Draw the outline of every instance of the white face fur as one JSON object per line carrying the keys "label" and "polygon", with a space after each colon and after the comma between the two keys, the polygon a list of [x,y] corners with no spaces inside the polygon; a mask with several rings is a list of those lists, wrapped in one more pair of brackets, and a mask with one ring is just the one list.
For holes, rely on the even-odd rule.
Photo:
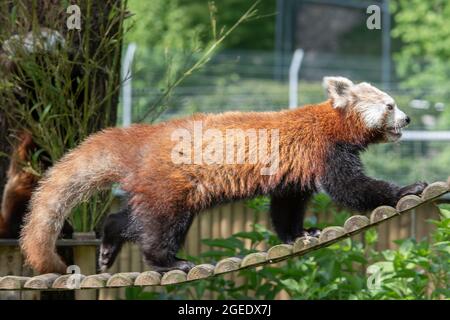
{"label": "white face fur", "polygon": [[341,77],[324,77],[324,85],[335,108],[354,108],[361,116],[366,126],[370,129],[377,129],[384,132],[388,141],[397,141],[401,136],[401,130],[410,123],[410,118],[402,111],[398,108],[393,98],[384,92],[365,82],[354,85],[349,79]]}

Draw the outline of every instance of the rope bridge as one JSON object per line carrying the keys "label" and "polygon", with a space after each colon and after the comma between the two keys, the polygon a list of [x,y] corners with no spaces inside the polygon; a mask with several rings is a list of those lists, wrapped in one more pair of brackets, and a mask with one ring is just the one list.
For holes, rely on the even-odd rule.
{"label": "rope bridge", "polygon": [[[0,277],[0,290],[62,290],[116,288],[134,286],[162,286],[195,281],[245,269],[271,264],[307,254],[318,249],[329,246],[337,242],[363,232],[397,216],[405,214],[450,192],[450,177],[448,182],[436,182],[427,186],[421,196],[409,195],[400,199],[395,208],[388,206],[381,206],[373,210],[369,218],[361,215],[355,215],[346,220],[343,227],[335,226],[324,228],[319,238],[309,237],[299,237],[294,244],[280,244],[270,248],[267,252],[261,252],[251,253],[241,258],[237,257],[224,258],[215,265],[209,264],[199,264],[186,273],[180,270],[173,270],[162,274],[154,271],[117,273],[112,275],[107,273],[90,275],[72,274],[61,275],[53,273],[40,275],[32,277],[14,276],[8,276]],[[78,280],[79,286],[74,287],[74,276]]]}

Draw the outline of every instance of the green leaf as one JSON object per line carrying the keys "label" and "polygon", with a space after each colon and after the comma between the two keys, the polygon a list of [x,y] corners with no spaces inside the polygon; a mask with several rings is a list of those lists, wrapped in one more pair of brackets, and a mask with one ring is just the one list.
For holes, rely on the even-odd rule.
{"label": "green leaf", "polygon": [[256,242],[256,241],[260,241],[264,240],[264,236],[260,233],[255,231],[250,231],[248,232],[239,232],[233,235],[235,237],[240,238],[249,239]]}
{"label": "green leaf", "polygon": [[292,279],[287,279],[279,281],[285,286],[287,290],[292,290],[290,291],[296,292],[296,293],[301,291],[301,285],[296,280]]}
{"label": "green leaf", "polygon": [[412,241],[412,240],[409,240],[409,239],[402,242],[399,248],[400,253],[403,255],[408,255],[411,251],[413,249],[414,245]]}
{"label": "green leaf", "polygon": [[203,239],[202,242],[204,244],[213,247],[217,247],[229,249],[240,249],[244,248],[244,246],[243,242],[235,238],[231,237],[227,239]]}
{"label": "green leaf", "polygon": [[441,215],[446,219],[450,219],[450,208],[448,208],[448,206],[439,205],[439,207],[438,205]]}

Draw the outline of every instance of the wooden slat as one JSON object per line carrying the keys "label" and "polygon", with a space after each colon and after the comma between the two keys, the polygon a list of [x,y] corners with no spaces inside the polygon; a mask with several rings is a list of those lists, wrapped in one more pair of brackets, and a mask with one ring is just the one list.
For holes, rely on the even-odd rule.
{"label": "wooden slat", "polygon": [[[79,272],[86,275],[96,274],[97,270],[96,250],[96,246],[92,245],[87,246],[78,246],[73,248],[74,264],[80,269]],[[84,290],[82,291],[75,291],[75,300],[97,300],[97,292],[93,290]],[[95,234],[91,234],[90,237],[95,237]],[[78,236],[83,236],[82,234]]]}
{"label": "wooden slat", "polygon": [[218,207],[212,210],[211,221],[212,238],[213,238],[217,239],[222,238],[221,235],[220,225],[221,221],[220,219],[221,215],[221,209],[222,208]]}
{"label": "wooden slat", "polygon": [[241,267],[245,267],[261,263],[267,260],[267,253],[265,252],[257,252],[255,253],[251,253],[245,256],[242,261],[241,266]]}
{"label": "wooden slat", "polygon": [[120,271],[123,272],[129,272],[133,271],[130,267],[131,256],[130,243],[125,243],[122,248],[122,251],[120,257],[119,256],[120,262]]}
{"label": "wooden slat", "polygon": [[161,274],[155,271],[147,271],[138,275],[138,276],[135,280],[135,281],[134,285],[139,286],[144,286],[159,285],[161,281]]}
{"label": "wooden slat", "polygon": [[163,285],[176,284],[181,282],[185,282],[187,279],[187,275],[184,271],[178,270],[172,270],[167,272],[162,276],[161,283]]}
{"label": "wooden slat", "polygon": [[413,210],[407,215],[402,215],[398,217],[394,220],[388,221],[385,228],[388,228],[388,234],[383,236],[388,237],[386,240],[388,248],[385,249],[394,249],[396,245],[392,240],[391,234],[391,230],[394,229],[396,235],[395,239],[403,239],[412,237],[415,229],[416,222],[414,217],[416,213],[414,207],[418,200],[420,205],[422,201],[420,197],[411,195],[404,197],[397,203],[396,207],[397,211],[408,210]]}
{"label": "wooden slat", "polygon": [[199,245],[200,241],[201,241],[199,236],[200,232],[199,223],[200,217],[197,215],[194,219],[191,227],[189,230],[186,241],[185,248],[187,254],[193,256],[199,256],[200,254]]}
{"label": "wooden slat", "polygon": [[316,245],[319,243],[319,239],[318,238],[307,236],[309,237],[303,237],[297,238],[293,246],[293,252],[295,253],[303,251]]}
{"label": "wooden slat", "polygon": [[232,208],[229,204],[227,205],[222,207],[221,214],[220,226],[221,230],[220,229],[221,238],[225,238],[229,237],[233,234],[232,231],[232,222],[233,224],[232,215]]}
{"label": "wooden slat", "polygon": [[101,273],[103,274],[99,274],[91,275],[87,276],[82,280],[81,285],[82,288],[102,288],[106,287],[107,281],[111,278],[111,274],[107,273]]}
{"label": "wooden slat", "polygon": [[293,246],[288,244],[279,244],[281,245],[277,245],[269,249],[267,253],[267,260],[271,260],[285,256],[292,254],[293,250]]}
{"label": "wooden slat", "polygon": [[113,287],[117,288],[118,287],[122,287],[133,286],[136,278],[138,277],[140,273],[138,272],[124,272],[122,273],[118,273],[113,275],[108,279],[107,283],[107,287]]}
{"label": "wooden slat", "polygon": [[327,227],[324,229],[322,231],[319,237],[319,242],[322,243],[326,242],[331,241],[339,237],[340,237],[346,233],[344,228],[342,227],[337,226],[333,226],[331,227]]}
{"label": "wooden slat", "polygon": [[[15,275],[22,275],[22,261],[20,250],[17,246],[0,246],[0,276]],[[11,300],[21,299],[21,295],[20,291],[4,291],[0,293],[0,300],[6,299]]]}
{"label": "wooden slat", "polygon": [[138,246],[134,244],[130,244],[131,265],[131,271],[136,272],[140,272],[144,271],[142,268],[141,259],[142,261],[142,256],[140,250]]}
{"label": "wooden slat", "polygon": [[366,226],[370,224],[370,220],[366,216],[358,215],[354,215],[346,220],[344,224],[344,229],[346,233],[352,232]]}
{"label": "wooden slat", "polygon": [[30,277],[16,276],[6,276],[0,278],[0,290],[15,290],[21,289],[23,288],[25,283],[30,279]]}
{"label": "wooden slat", "polygon": [[194,267],[190,270],[187,276],[187,280],[193,280],[206,278],[213,275],[215,266],[210,264],[202,264]]}
{"label": "wooden slat", "polygon": [[377,226],[376,228],[378,235],[378,240],[376,246],[377,250],[379,251],[387,249],[389,249],[391,244],[389,231],[390,229],[388,224],[387,223],[383,223],[383,224]]}
{"label": "wooden slat", "polygon": [[422,197],[422,199],[427,200],[435,198],[441,195],[449,190],[449,187],[446,182],[436,182],[427,186],[423,192]]}
{"label": "wooden slat", "polygon": [[[246,206],[244,202],[241,202],[241,204],[239,207],[239,213],[241,216],[241,229],[237,232],[241,231],[250,232],[253,230],[252,226],[254,214],[253,209],[250,208]],[[250,248],[251,246],[251,242],[253,242],[249,239],[244,239],[244,244],[246,248]],[[260,250],[264,250],[264,244],[260,243],[255,249]]]}
{"label": "wooden slat", "polygon": [[384,220],[396,214],[397,214],[397,210],[395,208],[388,206],[380,206],[372,211],[370,218],[370,222],[373,223],[380,222],[378,221]]}
{"label": "wooden slat", "polygon": [[85,276],[81,274],[68,274],[66,275],[62,275],[57,278],[52,284],[52,288],[55,289],[69,289],[67,290],[80,289],[81,287],[81,283]]}
{"label": "wooden slat", "polygon": [[[202,239],[208,238],[208,239],[212,238],[211,221],[211,215],[212,211],[208,210],[200,215],[200,228],[202,232]],[[200,248],[201,252],[204,252],[210,250],[210,247],[202,243]]]}
{"label": "wooden slat", "polygon": [[241,265],[242,259],[241,259],[237,257],[229,257],[231,258],[226,258],[218,262],[215,267],[214,274],[219,274],[232,271],[239,269],[240,265]]}
{"label": "wooden slat", "polygon": [[438,207],[433,203],[428,203],[423,206],[415,210],[416,212],[416,240],[420,241],[421,240],[427,237],[429,237],[430,233],[434,231],[436,227],[435,225],[427,222],[429,220],[439,220],[440,213]]}
{"label": "wooden slat", "polygon": [[422,202],[422,199],[419,197],[415,195],[408,195],[406,196],[401,198],[398,202],[396,206],[397,211],[401,211],[408,210],[417,206]]}
{"label": "wooden slat", "polygon": [[26,281],[24,285],[24,288],[29,289],[36,289],[43,290],[52,288],[52,285],[55,280],[60,276],[59,274],[51,273],[49,274],[45,274],[33,277]]}

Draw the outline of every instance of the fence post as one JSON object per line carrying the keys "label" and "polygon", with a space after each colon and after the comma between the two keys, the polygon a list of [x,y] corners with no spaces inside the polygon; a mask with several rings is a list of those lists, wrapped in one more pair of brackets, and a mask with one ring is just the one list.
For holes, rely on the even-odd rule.
{"label": "fence post", "polygon": [[301,49],[297,49],[294,53],[290,66],[289,73],[289,108],[292,109],[298,107],[298,75],[304,55],[304,51]]}
{"label": "fence post", "polygon": [[[74,245],[73,250],[74,264],[78,266],[80,270],[83,275],[89,275],[96,274],[97,265],[96,260],[96,245]],[[75,300],[95,300],[97,297],[97,290],[76,290],[75,295]],[[83,240],[95,240],[96,238],[95,232],[83,232],[77,233],[76,231],[73,235],[73,239],[82,241]]]}
{"label": "fence post", "polygon": [[123,127],[127,127],[131,125],[132,119],[132,64],[134,56],[136,49],[136,43],[130,43],[127,49],[123,63],[122,68],[122,76],[121,74],[123,85]]}

